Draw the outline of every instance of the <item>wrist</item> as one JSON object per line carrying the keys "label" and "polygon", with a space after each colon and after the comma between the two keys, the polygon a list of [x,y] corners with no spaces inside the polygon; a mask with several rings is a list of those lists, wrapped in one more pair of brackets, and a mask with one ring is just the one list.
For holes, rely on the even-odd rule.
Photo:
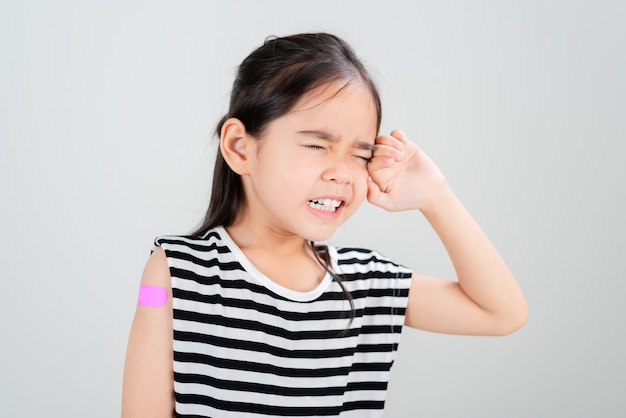
{"label": "wrist", "polygon": [[459,203],[454,193],[448,183],[444,183],[425,200],[419,208],[420,211],[428,218],[444,211],[456,203]]}

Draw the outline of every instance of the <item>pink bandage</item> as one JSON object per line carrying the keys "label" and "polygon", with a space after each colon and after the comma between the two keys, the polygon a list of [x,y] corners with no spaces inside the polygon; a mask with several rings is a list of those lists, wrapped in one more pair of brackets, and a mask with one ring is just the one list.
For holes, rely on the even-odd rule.
{"label": "pink bandage", "polygon": [[167,300],[167,292],[165,288],[157,286],[153,286],[149,285],[141,284],[139,290],[138,305],[154,307],[160,307],[164,306]]}

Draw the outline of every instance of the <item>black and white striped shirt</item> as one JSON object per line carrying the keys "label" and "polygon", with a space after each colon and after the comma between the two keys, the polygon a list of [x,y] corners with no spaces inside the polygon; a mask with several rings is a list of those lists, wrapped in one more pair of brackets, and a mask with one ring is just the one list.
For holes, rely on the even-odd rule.
{"label": "black and white striped shirt", "polygon": [[360,249],[328,247],[332,270],[343,278],[343,283],[352,296],[355,309],[354,320],[350,322],[350,305],[338,283],[328,274],[314,291],[298,292],[282,287],[265,276],[252,265],[223,228],[218,227],[199,237],[163,236],[155,239],[155,245],[164,249],[170,269],[173,295],[174,383],[177,416],[186,417],[323,417],[332,416],[365,418],[382,416],[390,370],[395,357],[404,321],[411,271],[372,251]]}

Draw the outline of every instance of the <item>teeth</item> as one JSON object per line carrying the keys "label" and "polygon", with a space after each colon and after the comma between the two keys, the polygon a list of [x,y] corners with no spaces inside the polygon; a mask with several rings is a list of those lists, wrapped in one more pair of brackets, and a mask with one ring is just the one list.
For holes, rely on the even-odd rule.
{"label": "teeth", "polygon": [[322,199],[318,200],[309,200],[308,205],[315,209],[334,212],[341,205],[341,201],[332,199]]}

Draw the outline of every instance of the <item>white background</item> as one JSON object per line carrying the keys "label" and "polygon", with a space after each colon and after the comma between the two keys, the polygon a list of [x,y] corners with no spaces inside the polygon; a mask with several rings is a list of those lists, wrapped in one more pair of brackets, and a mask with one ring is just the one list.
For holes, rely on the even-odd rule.
{"label": "white background", "polygon": [[[387,408],[388,417],[625,417],[625,269],[626,45],[626,3],[622,1],[234,1],[13,1],[0,2],[0,196],[1,326],[0,417],[118,417],[126,340],[135,306],[139,278],[155,235],[189,233],[203,216],[208,201],[214,144],[212,129],[225,110],[236,65],[268,36],[308,31],[332,31],[350,42],[378,80],[383,98],[383,133],[399,126],[440,165],[455,191],[500,249],[521,284],[530,306],[530,320],[524,329],[506,338],[444,336],[406,329],[393,373]],[[337,234],[332,242],[372,247],[419,272],[454,277],[444,250],[419,213],[387,213],[366,204]]]}

